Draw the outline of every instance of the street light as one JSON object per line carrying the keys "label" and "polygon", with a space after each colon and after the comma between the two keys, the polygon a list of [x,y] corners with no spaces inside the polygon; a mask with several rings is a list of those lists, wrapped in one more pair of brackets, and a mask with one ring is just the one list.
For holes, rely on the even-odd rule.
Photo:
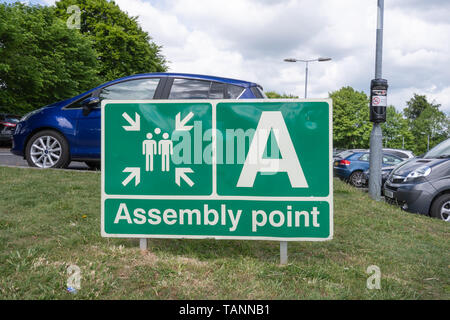
{"label": "street light", "polygon": [[430,141],[430,137],[429,133],[425,132],[421,132],[421,134],[426,135],[427,135],[427,153],[429,150]]}
{"label": "street light", "polygon": [[283,60],[286,62],[305,62],[305,92],[304,96],[306,100],[307,97],[307,89],[308,71],[308,63],[311,62],[317,61],[320,62],[330,61],[332,59],[328,57],[318,57],[320,58],[306,60],[302,59],[288,58]]}

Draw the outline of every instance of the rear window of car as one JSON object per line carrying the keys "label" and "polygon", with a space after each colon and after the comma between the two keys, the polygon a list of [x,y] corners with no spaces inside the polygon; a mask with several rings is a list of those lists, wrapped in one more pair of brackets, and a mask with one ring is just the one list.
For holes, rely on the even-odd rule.
{"label": "rear window of car", "polygon": [[342,159],[346,158],[354,153],[350,151],[343,151],[339,153],[336,156],[336,158],[340,158]]}
{"label": "rear window of car", "polygon": [[174,79],[170,93],[169,99],[208,99],[211,82],[209,81],[198,80],[184,79]]}
{"label": "rear window of car", "polygon": [[238,86],[219,82],[203,80],[176,78],[173,82],[168,99],[237,99],[241,95],[245,88]]}
{"label": "rear window of car", "polygon": [[210,86],[208,95],[209,99],[224,99],[226,90],[226,84],[217,82],[211,82],[211,86]]}
{"label": "rear window of car", "polygon": [[230,99],[238,99],[241,95],[245,89],[246,88],[242,88],[244,87],[229,84],[227,91],[229,100]]}
{"label": "rear window of car", "polygon": [[255,97],[259,99],[266,98],[267,98],[262,90],[258,87],[251,87],[251,90]]}

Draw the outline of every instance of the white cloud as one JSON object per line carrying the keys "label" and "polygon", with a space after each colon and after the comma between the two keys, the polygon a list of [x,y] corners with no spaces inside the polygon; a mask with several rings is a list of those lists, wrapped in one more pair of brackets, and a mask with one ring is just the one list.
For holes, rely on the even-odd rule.
{"label": "white cloud", "polygon": [[[329,62],[314,62],[309,64],[308,97],[326,97],[329,92],[337,90],[344,86],[351,86],[360,91],[369,92],[370,81],[374,76],[376,22],[377,14],[376,1],[344,0],[337,1],[321,0],[229,0],[225,1],[213,0],[115,0],[119,7],[133,16],[139,16],[139,22],[157,44],[163,46],[162,52],[170,62],[170,72],[204,73],[253,81],[262,84],[266,91],[271,90],[303,96],[304,92],[305,64],[301,63],[286,63],[281,60],[290,57],[304,59],[326,56],[334,58]],[[388,101],[401,110],[414,93],[424,94],[442,105],[442,109],[450,113],[450,43],[449,39],[450,31],[450,2],[445,0],[398,0],[385,2],[383,57],[383,77],[389,80],[389,94]],[[42,0],[49,3],[53,0]]]}

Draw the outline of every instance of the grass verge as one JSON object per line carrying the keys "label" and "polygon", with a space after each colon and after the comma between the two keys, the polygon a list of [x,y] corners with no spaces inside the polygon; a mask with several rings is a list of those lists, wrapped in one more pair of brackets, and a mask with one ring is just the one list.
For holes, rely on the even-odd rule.
{"label": "grass verge", "polygon": [[[139,250],[138,240],[101,238],[100,233],[100,172],[74,172],[55,170],[39,170],[0,167],[0,299],[450,299],[449,270],[450,266],[449,245],[449,224],[435,219],[407,213],[385,203],[372,201],[367,194],[337,180],[334,181],[334,239],[327,242],[303,242],[289,243],[289,265],[279,266],[279,243],[268,241],[246,241],[167,239],[150,239],[148,253],[142,254]],[[81,288],[77,294],[71,294],[66,291],[68,275],[67,268],[73,263],[80,268]],[[367,267],[377,265],[381,272],[381,289],[368,290],[366,283],[372,273],[367,273]]]}

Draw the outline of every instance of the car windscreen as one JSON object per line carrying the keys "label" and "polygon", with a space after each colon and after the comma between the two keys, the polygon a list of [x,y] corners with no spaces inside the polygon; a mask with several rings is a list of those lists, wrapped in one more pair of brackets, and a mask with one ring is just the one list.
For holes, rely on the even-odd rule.
{"label": "car windscreen", "polygon": [[388,150],[388,152],[399,157],[403,159],[405,159],[409,158],[407,154],[397,151],[393,150]]}
{"label": "car windscreen", "polygon": [[429,158],[427,159],[434,158],[450,158],[450,139],[448,139],[443,142],[442,142],[433,148],[428,152],[427,152],[423,158]]}

